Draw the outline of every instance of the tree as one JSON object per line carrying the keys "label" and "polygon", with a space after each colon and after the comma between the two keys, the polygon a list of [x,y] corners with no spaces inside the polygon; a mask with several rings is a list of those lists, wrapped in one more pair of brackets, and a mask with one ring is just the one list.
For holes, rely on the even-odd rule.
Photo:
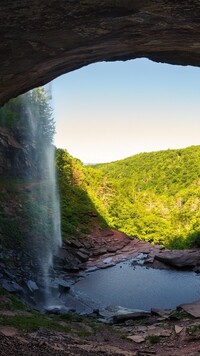
{"label": "tree", "polygon": [[[36,88],[27,93],[22,95],[17,98],[12,99],[0,109],[0,129],[3,135],[3,140],[6,141],[2,149],[5,157],[5,166],[4,170],[6,175],[15,175],[19,177],[42,178],[46,178],[48,174],[48,166],[52,160],[54,148],[52,144],[55,131],[55,123],[52,114],[52,110],[50,104],[50,98],[44,88]],[[50,161],[50,153],[52,150],[52,156]]]}
{"label": "tree", "polygon": [[55,123],[54,119],[52,115],[52,109],[49,103],[51,97],[47,93],[44,88],[36,88],[22,95],[17,98],[12,99],[0,109],[0,126],[3,127],[14,130],[23,130],[27,135],[30,139],[30,135],[35,140],[37,145],[44,144],[52,144],[55,131]]}

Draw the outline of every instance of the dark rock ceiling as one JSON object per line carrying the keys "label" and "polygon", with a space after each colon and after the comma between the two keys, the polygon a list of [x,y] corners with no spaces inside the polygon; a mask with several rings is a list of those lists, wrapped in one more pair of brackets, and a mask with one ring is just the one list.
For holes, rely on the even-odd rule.
{"label": "dark rock ceiling", "polygon": [[30,89],[48,82],[60,75],[94,62],[105,61],[125,60],[143,57],[159,62],[164,62],[174,64],[200,66],[200,1],[193,0],[80,0],[2,0],[0,4],[0,31],[1,35],[0,48],[0,74],[1,78],[0,105],[10,98]]}

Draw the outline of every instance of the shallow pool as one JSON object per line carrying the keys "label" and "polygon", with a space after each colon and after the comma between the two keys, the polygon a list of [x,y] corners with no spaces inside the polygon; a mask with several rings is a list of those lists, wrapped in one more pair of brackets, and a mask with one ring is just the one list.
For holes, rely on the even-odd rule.
{"label": "shallow pool", "polygon": [[192,272],[169,270],[161,270],[148,268],[141,266],[132,267],[130,260],[107,269],[101,269],[94,272],[90,273],[84,278],[76,283],[74,287],[75,292],[91,299],[100,306],[117,305],[129,308],[149,310],[153,307],[163,309],[174,308],[182,303],[188,303],[198,299],[200,299],[200,276]]}

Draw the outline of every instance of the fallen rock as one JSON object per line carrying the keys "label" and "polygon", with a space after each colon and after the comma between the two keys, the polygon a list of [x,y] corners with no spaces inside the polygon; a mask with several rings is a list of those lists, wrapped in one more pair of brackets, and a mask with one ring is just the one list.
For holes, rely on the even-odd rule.
{"label": "fallen rock", "polygon": [[133,336],[128,336],[127,339],[134,341],[136,343],[141,343],[145,341],[146,339],[147,338],[141,335],[131,335]]}
{"label": "fallen rock", "polygon": [[69,313],[70,312],[75,312],[75,309],[74,308],[70,308],[62,306],[50,306],[45,309],[45,312],[49,314],[64,315]]}
{"label": "fallen rock", "polygon": [[50,285],[51,289],[52,288],[58,289],[60,293],[65,293],[69,291],[70,289],[69,282],[61,278],[54,278],[56,279],[52,281]]}
{"label": "fallen rock", "polygon": [[182,304],[177,307],[182,309],[189,314],[196,318],[200,318],[200,300],[196,301],[192,303],[184,304]]}
{"label": "fallen rock", "polygon": [[14,293],[22,293],[24,292],[23,288],[16,283],[17,282],[4,280],[2,282],[2,287],[9,292]]}
{"label": "fallen rock", "polygon": [[176,334],[180,334],[181,332],[184,328],[184,327],[178,325],[175,325],[174,329],[175,327],[175,332]]}
{"label": "fallen rock", "polygon": [[167,310],[163,310],[155,308],[152,308],[151,310],[151,314],[154,315],[158,316],[164,319],[168,319],[172,313],[174,311],[171,309]]}
{"label": "fallen rock", "polygon": [[103,263],[108,264],[112,263],[112,259],[113,261],[112,257],[109,257],[105,259],[104,258]]}
{"label": "fallen rock", "polygon": [[37,282],[31,281],[33,280],[28,280],[26,283],[27,286],[31,292],[33,292],[37,290],[39,290],[39,288],[36,283]]}
{"label": "fallen rock", "polygon": [[0,333],[4,335],[4,336],[11,337],[15,336],[18,332],[17,329],[16,329],[13,327],[4,326],[0,326]]}
{"label": "fallen rock", "polygon": [[199,251],[195,250],[176,250],[172,251],[168,251],[160,252],[159,254],[155,255],[155,259],[162,262],[167,264],[176,268],[188,268],[188,267],[192,268],[200,264],[200,256]]}
{"label": "fallen rock", "polygon": [[131,309],[125,308],[118,306],[109,306],[104,309],[99,311],[99,315],[102,317],[111,321],[115,324],[122,323],[128,320],[134,320],[148,317],[150,316],[150,312],[145,311],[136,309]]}

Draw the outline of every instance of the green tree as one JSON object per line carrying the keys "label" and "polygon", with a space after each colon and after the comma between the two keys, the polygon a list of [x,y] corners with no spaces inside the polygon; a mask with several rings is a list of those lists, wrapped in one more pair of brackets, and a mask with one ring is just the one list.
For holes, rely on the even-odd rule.
{"label": "green tree", "polygon": [[0,127],[3,127],[14,130],[22,130],[28,137],[33,136],[37,145],[41,144],[52,144],[55,131],[55,123],[54,119],[52,115],[52,109],[50,105],[50,97],[47,93],[44,88],[36,88],[16,98],[12,99],[0,109]]}

